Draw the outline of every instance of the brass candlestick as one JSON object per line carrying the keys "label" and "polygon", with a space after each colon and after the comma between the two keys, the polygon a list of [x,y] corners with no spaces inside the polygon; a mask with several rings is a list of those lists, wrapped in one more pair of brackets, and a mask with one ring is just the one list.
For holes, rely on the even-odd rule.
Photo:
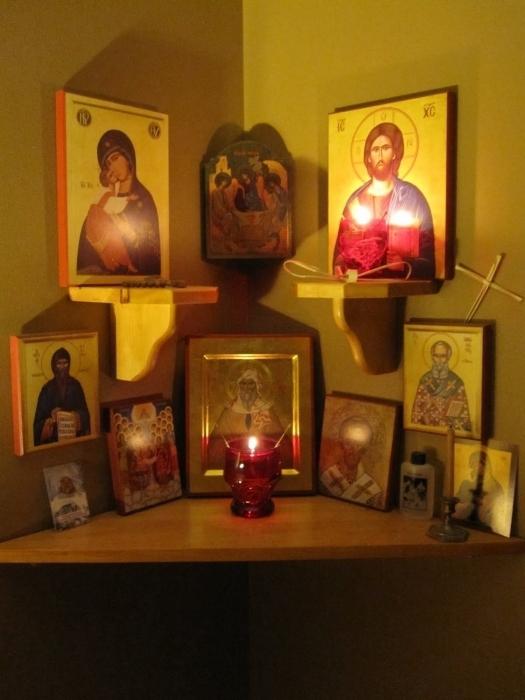
{"label": "brass candlestick", "polygon": [[442,500],[442,522],[439,524],[435,524],[430,527],[427,534],[431,537],[442,542],[463,542],[467,540],[469,536],[468,530],[452,522],[452,517],[455,511],[456,504],[459,502],[459,498],[445,496]]}

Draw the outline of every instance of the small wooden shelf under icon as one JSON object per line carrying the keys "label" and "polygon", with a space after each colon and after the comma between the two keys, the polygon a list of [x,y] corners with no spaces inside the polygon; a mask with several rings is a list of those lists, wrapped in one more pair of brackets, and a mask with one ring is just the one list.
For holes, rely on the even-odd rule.
{"label": "small wooden shelf under icon", "polygon": [[205,286],[163,287],[105,286],[79,286],[69,287],[69,295],[72,301],[111,304],[111,314],[114,338],[114,370],[116,379],[134,381],[141,379],[154,367],[161,346],[175,333],[176,323],[176,305],[217,303],[218,297],[218,288]]}
{"label": "small wooden shelf under icon", "polygon": [[367,281],[345,282],[334,280],[296,282],[296,294],[298,298],[323,299],[331,299],[334,319],[338,328],[346,334],[356,364],[368,374],[381,374],[395,371],[399,365],[401,350],[405,298],[413,295],[434,294],[439,290],[440,282],[436,280],[395,280],[376,279]]}

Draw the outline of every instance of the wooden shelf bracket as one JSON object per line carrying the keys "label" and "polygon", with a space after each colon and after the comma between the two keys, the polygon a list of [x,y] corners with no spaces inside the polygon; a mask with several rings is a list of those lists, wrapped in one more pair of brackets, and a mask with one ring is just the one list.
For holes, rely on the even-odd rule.
{"label": "wooden shelf bracket", "polygon": [[176,305],[181,304],[191,304],[214,303],[218,300],[218,289],[214,287],[164,287],[160,288],[138,287],[85,286],[68,288],[70,297],[73,301],[104,303],[111,304],[111,317],[113,336],[114,374],[118,380],[135,381],[141,379],[154,368],[161,347],[174,334],[176,327]]}
{"label": "wooden shelf bracket", "polygon": [[296,284],[296,293],[299,298],[331,299],[334,320],[338,328],[347,336],[355,363],[365,372],[371,374],[381,374],[396,371],[401,356],[402,336],[406,296],[435,293],[438,289],[438,283],[434,281],[397,281],[373,280],[344,283],[339,281],[327,280],[314,282],[301,282]]}

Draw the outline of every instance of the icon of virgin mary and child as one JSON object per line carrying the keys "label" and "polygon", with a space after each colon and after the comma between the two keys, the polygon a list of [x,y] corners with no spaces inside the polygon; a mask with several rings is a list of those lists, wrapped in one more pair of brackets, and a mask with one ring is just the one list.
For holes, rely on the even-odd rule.
{"label": "icon of virgin mary and child", "polygon": [[104,133],[98,142],[97,155],[100,170],[99,179],[105,190],[100,199],[89,207],[80,235],[77,259],[77,270],[78,274],[109,275],[159,275],[161,270],[159,221],[156,205],[151,194],[138,178],[135,148],[130,138],[120,130],[112,129]]}

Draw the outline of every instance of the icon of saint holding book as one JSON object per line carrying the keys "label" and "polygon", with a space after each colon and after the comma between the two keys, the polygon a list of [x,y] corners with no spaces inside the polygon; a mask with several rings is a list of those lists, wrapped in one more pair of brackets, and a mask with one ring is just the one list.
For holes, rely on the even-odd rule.
{"label": "icon of saint holding book", "polygon": [[80,382],[70,375],[71,355],[64,347],[60,347],[52,354],[51,365],[54,377],[46,382],[40,391],[35,412],[33,427],[34,445],[36,446],[87,435],[91,433],[90,422],[90,416],[83,388]]}

